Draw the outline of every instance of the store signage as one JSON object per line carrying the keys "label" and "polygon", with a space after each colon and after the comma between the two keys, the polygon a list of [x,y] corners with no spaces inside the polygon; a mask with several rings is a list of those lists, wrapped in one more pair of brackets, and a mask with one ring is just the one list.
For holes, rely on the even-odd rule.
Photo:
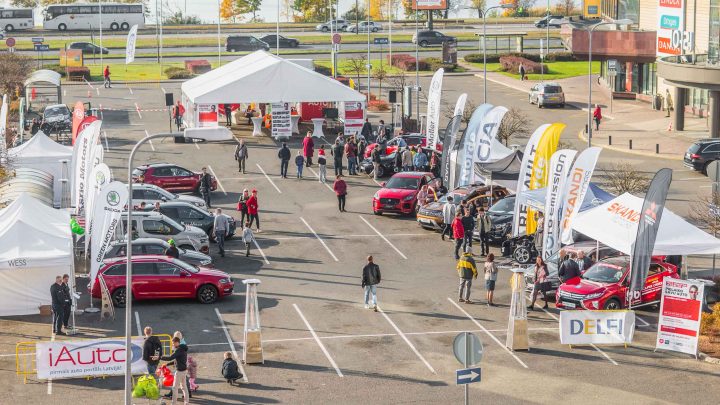
{"label": "store signage", "polygon": [[358,134],[361,132],[364,120],[364,110],[362,102],[344,102],[344,135],[349,136]]}
{"label": "store signage", "polygon": [[448,8],[448,0],[413,0],[413,9],[418,10],[444,10]]}
{"label": "store signage", "polygon": [[656,349],[670,350],[695,355],[697,354],[697,349],[704,291],[704,284],[698,281],[690,280],[681,280],[667,277],[663,279],[661,303],[658,324],[658,330],[656,344]]}
{"label": "store signage", "polygon": [[198,113],[198,117],[199,127],[217,127],[218,116],[217,113],[217,105],[213,104],[199,104],[197,109]]}
{"label": "store signage", "polygon": [[659,0],[657,9],[658,17],[657,44],[657,56],[680,55],[683,51],[688,52],[692,50],[692,44],[694,41],[693,34],[684,30],[685,26],[685,13],[683,0]]}
{"label": "store signage", "polygon": [[389,44],[389,39],[387,38],[374,38],[373,43],[376,45],[385,45]]}
{"label": "store signage", "polygon": [[[41,379],[103,376],[124,374],[126,356],[125,341],[121,338],[114,339],[100,339],[90,340],[42,342],[36,344],[36,355],[37,377]],[[131,340],[131,369],[134,375],[146,372],[148,364],[142,359],[143,345],[143,338],[136,337]]]}
{"label": "store signage", "polygon": [[578,310],[576,311],[561,311],[560,316],[559,328],[561,344],[627,344],[632,343],[635,327],[635,311],[623,310],[618,311],[590,310]]}

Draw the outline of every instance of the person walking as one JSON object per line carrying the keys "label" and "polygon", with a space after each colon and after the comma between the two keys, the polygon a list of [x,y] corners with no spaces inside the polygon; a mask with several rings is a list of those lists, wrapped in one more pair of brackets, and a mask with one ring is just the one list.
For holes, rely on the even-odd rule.
{"label": "person walking", "polygon": [[[377,286],[381,281],[381,274],[379,266],[373,262],[373,256],[367,256],[367,264],[363,267],[363,271],[361,284],[364,290],[364,305],[365,309],[372,309],[376,312],[378,312],[377,303]],[[372,306],[370,306],[370,295],[372,295]]]}
{"label": "person walking", "polygon": [[543,246],[544,230],[544,215],[540,212],[536,212],[535,215],[536,226],[536,230],[533,237],[533,241],[535,249],[538,255],[542,255]]}
{"label": "person walking", "polygon": [[346,198],[347,192],[347,186],[346,182],[342,179],[343,175],[338,175],[335,180],[333,184],[333,190],[335,191],[338,201],[338,207],[340,212],[346,212],[345,207]]}
{"label": "person walking", "polygon": [[454,219],[452,223],[453,235],[455,242],[455,247],[454,254],[455,260],[459,260],[460,256],[459,255],[460,246],[461,247],[464,240],[465,231],[462,220],[462,211],[457,211]]}
{"label": "person walking", "polygon": [[318,174],[319,182],[326,183],[327,179],[327,175],[326,166],[327,162],[325,152],[324,145],[321,145],[318,151],[318,162],[319,172]]}
{"label": "person walking", "polygon": [[477,225],[479,229],[480,238],[481,244],[481,255],[486,256],[489,252],[489,238],[490,232],[492,228],[492,224],[489,217],[486,213],[484,208],[480,206],[479,212],[477,218]]}
{"label": "person walking", "polygon": [[377,143],[371,153],[371,159],[373,166],[373,175],[375,180],[379,180],[379,175],[381,163],[382,162],[381,158],[381,154],[380,147]]}
{"label": "person walking", "polygon": [[297,156],[295,157],[295,161],[297,173],[297,179],[301,179],[302,178],[303,168],[305,163],[305,159],[303,156],[303,151],[298,149]]}
{"label": "person walking", "polygon": [[534,310],[534,304],[537,298],[538,292],[542,293],[545,304],[543,309],[548,309],[548,300],[547,293],[550,283],[547,279],[549,275],[548,267],[540,254],[536,259],[534,270],[534,283],[531,301],[527,308],[529,310]]}
{"label": "person walking", "polygon": [[247,202],[250,197],[249,192],[247,188],[245,188],[242,193],[238,201],[237,205],[237,209],[241,214],[240,224],[244,224],[246,219],[249,219],[248,209]]}
{"label": "person walking", "polygon": [[467,252],[472,248],[473,236],[475,225],[475,219],[470,209],[466,210],[464,215],[461,219],[463,226],[464,230],[463,251]]}
{"label": "person walking", "polygon": [[236,161],[238,162],[238,172],[246,173],[246,160],[248,157],[248,149],[244,139],[241,139],[239,144],[236,147],[234,156]]}
{"label": "person walking", "polygon": [[305,162],[308,168],[312,166],[312,159],[314,151],[314,142],[312,136],[312,132],[308,131],[305,138],[304,138],[302,143],[303,147],[302,153],[303,152],[305,158]]}
{"label": "person walking", "polygon": [[170,239],[171,240],[168,240],[169,247],[165,250],[164,255],[178,259],[179,259],[180,255],[179,251],[174,240]]}
{"label": "person walking", "polygon": [[558,269],[558,274],[562,282],[566,282],[573,278],[580,276],[580,270],[577,262],[573,259],[574,253],[569,257],[565,257],[565,250],[560,250],[559,257],[564,258]]}
{"label": "person walking", "polygon": [[596,131],[599,131],[599,127],[602,119],[602,113],[601,108],[598,103],[597,105],[596,103],[595,108],[593,114],[594,122],[595,120]]}
{"label": "person walking", "polygon": [[341,140],[338,136],[335,141],[335,142],[331,149],[331,154],[334,159],[334,165],[335,175],[343,175],[343,168],[342,159],[344,151],[344,146],[341,142]]}
{"label": "person walking", "polygon": [[53,318],[53,334],[58,335],[66,335],[62,330],[62,327],[64,316],[63,310],[64,306],[64,296],[62,288],[62,277],[58,275],[54,283],[51,285],[50,290]]}
{"label": "person walking", "polygon": [[199,190],[205,202],[207,209],[211,209],[211,198],[210,198],[212,186],[212,179],[211,175],[207,172],[207,168],[203,166],[199,186]]}
{"label": "person walking", "polygon": [[357,147],[353,138],[349,138],[351,139],[345,144],[344,151],[348,164],[348,169],[349,175],[357,175],[356,169],[357,159],[356,161],[357,151]]}
{"label": "person walking", "polygon": [[456,268],[460,278],[459,291],[459,297],[458,302],[472,304],[470,297],[472,282],[473,279],[477,279],[478,274],[475,262],[471,251],[463,253],[462,257],[458,260]]}
{"label": "person walking", "polygon": [[370,140],[372,135],[372,126],[369,122],[369,118],[366,118],[361,130],[361,134],[366,140]]}
{"label": "person walking", "polygon": [[111,81],[110,77],[111,73],[110,72],[109,65],[106,65],[106,66],[103,72],[104,80],[104,87],[107,88],[111,88]]}
{"label": "person walking", "polygon": [[498,269],[494,261],[494,254],[490,253],[486,258],[484,266],[484,274],[486,290],[487,306],[496,306],[493,302],[493,298],[495,286],[497,278]]}
{"label": "person walking", "polygon": [[443,217],[443,226],[441,234],[441,240],[445,240],[446,235],[450,237],[450,240],[453,240],[452,225],[456,212],[456,208],[452,196],[447,196],[447,203],[443,207],[442,213]]}
{"label": "person walking", "polygon": [[362,136],[360,136],[358,140],[357,146],[358,150],[357,153],[358,159],[358,163],[360,163],[365,159],[367,144],[366,138]]}
{"label": "person walking", "polygon": [[147,364],[147,373],[154,376],[159,363],[160,356],[162,353],[162,345],[158,337],[153,335],[153,331],[150,326],[146,326],[143,331],[145,336],[143,346],[142,358]]}
{"label": "person walking", "polygon": [[221,208],[217,208],[215,214],[213,227],[213,231],[215,238],[219,251],[221,257],[225,257],[224,242],[229,233],[229,225],[228,221],[227,216],[223,215]]}
{"label": "person walking", "polygon": [[281,147],[278,151],[278,157],[281,162],[281,167],[280,169],[282,178],[287,178],[288,165],[291,158],[291,154],[290,150],[287,146],[287,142],[283,142]]}
{"label": "person walking", "polygon": [[161,356],[160,359],[164,361],[174,361],[176,369],[174,376],[174,380],[172,388],[172,405],[176,405],[178,398],[178,390],[182,391],[185,405],[189,405],[189,398],[190,392],[187,383],[187,354],[188,348],[186,344],[182,343],[179,337],[172,337],[172,343],[174,350],[170,356]]}
{"label": "person walking", "polygon": [[256,243],[256,241],[254,235],[250,226],[250,221],[246,222],[242,232],[242,239],[245,245],[246,249],[246,257],[248,257],[250,252],[251,244],[252,243]]}
{"label": "person walking", "polygon": [[413,159],[413,163],[415,167],[415,170],[420,171],[427,171],[428,169],[428,160],[427,156],[422,150],[418,150]]}
{"label": "person walking", "polygon": [[257,190],[253,188],[252,194],[248,200],[247,203],[249,218],[250,227],[255,221],[256,225],[256,232],[261,233],[260,227],[259,212],[259,208],[257,194]]}
{"label": "person walking", "polygon": [[64,274],[62,280],[62,295],[63,318],[62,322],[65,329],[67,331],[69,327],[69,319],[72,312],[72,297],[69,285],[69,280],[70,276],[68,274]]}
{"label": "person walking", "polygon": [[230,104],[224,104],[223,107],[224,114],[226,118],[226,127],[230,128],[232,125],[232,108]]}
{"label": "person walking", "polygon": [[407,171],[411,171],[413,167],[413,164],[412,153],[410,149],[406,147],[402,152],[401,156],[402,166],[402,171],[407,172]]}
{"label": "person walking", "polygon": [[672,110],[673,112],[674,108],[672,97],[669,91],[669,89],[666,89],[665,100],[666,117],[670,117],[671,112]]}
{"label": "person walking", "polygon": [[523,63],[521,63],[519,67],[519,73],[521,81],[524,81],[525,79],[525,77],[526,71]]}
{"label": "person walking", "polygon": [[178,100],[172,110],[172,116],[176,125],[177,129],[179,133],[182,126],[182,119],[184,115],[185,111],[185,107],[181,104],[180,100]]}

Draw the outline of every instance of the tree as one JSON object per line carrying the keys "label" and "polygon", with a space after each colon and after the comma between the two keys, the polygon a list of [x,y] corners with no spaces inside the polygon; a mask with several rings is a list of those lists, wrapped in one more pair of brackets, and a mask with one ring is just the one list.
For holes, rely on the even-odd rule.
{"label": "tree", "polygon": [[526,136],[530,130],[529,117],[518,108],[513,106],[504,116],[500,124],[497,135],[497,139],[504,143],[507,146],[511,137]]}
{"label": "tree", "polygon": [[378,81],[379,85],[378,93],[377,97],[379,101],[380,100],[382,96],[382,82],[388,78],[388,72],[382,64],[376,69],[374,69],[373,77]]}
{"label": "tree", "polygon": [[235,18],[237,14],[233,0],[222,0],[220,7],[220,16],[223,20],[228,21],[233,20],[231,21],[235,22]]}
{"label": "tree", "polygon": [[483,13],[486,7],[486,0],[471,0],[471,4],[470,8],[475,9],[477,10],[478,18],[482,18],[482,11]]}
{"label": "tree", "polygon": [[33,0],[10,0],[10,4],[15,7],[32,8],[36,6],[37,6],[37,1]]}
{"label": "tree", "polygon": [[367,62],[366,56],[363,54],[358,56],[349,58],[347,61],[347,70],[356,74],[357,80],[357,84],[359,87],[360,79],[360,75],[366,72],[367,66],[366,68]]}
{"label": "tree", "polygon": [[329,5],[327,0],[294,0],[291,7],[298,12],[298,16],[295,18],[300,22],[309,22],[324,21],[330,18],[330,7],[332,7],[334,16],[335,3],[331,1]]}
{"label": "tree", "polygon": [[184,15],[182,11],[178,9],[168,15],[164,16],[163,20],[163,24],[168,25],[190,25],[201,24],[202,22],[198,16],[190,15]]}
{"label": "tree", "polygon": [[16,89],[22,89],[25,81],[29,76],[31,72],[35,70],[35,61],[30,57],[16,53],[8,53],[4,52],[0,54],[0,73],[0,94],[8,94],[10,99],[15,99]]}
{"label": "tree", "polygon": [[715,234],[720,232],[720,214],[716,207],[720,206],[720,193],[714,192],[709,196],[700,196],[697,201],[693,202],[690,207],[689,219],[697,226],[704,229],[711,234]]}
{"label": "tree", "polygon": [[603,170],[603,185],[612,192],[618,195],[625,193],[636,194],[645,193],[649,187],[650,179],[646,174],[636,169],[627,162],[621,162],[612,164]]}
{"label": "tree", "polygon": [[568,16],[574,15],[577,9],[575,0],[562,0],[556,4],[555,9],[556,13]]}
{"label": "tree", "polygon": [[246,14],[251,13],[252,15],[251,21],[257,21],[257,13],[260,9],[261,4],[263,0],[235,0],[235,6],[238,11],[238,14],[242,15]]}
{"label": "tree", "polygon": [[363,20],[366,18],[367,12],[366,8],[362,5],[359,5],[356,9],[356,5],[353,4],[347,12],[341,16],[348,21],[353,22],[357,20]]}

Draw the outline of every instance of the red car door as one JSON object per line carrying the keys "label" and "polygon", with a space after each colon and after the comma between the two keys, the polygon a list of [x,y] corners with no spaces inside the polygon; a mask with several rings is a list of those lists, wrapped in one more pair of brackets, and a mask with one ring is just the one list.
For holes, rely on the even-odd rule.
{"label": "red car door", "polygon": [[658,263],[651,263],[645,283],[641,292],[641,299],[643,304],[660,300],[662,285],[664,277],[668,275],[671,272]]}
{"label": "red car door", "polygon": [[178,185],[178,190],[187,191],[192,191],[196,188],[197,184],[197,176],[192,172],[186,169],[179,167],[173,167],[172,170],[175,179]]}
{"label": "red car door", "polygon": [[178,266],[169,261],[163,261],[156,263],[156,267],[158,272],[158,277],[161,282],[158,288],[158,295],[163,297],[172,298],[188,298],[194,297],[193,281],[189,274]]}
{"label": "red car door", "polygon": [[173,191],[177,189],[178,183],[173,174],[171,167],[154,167],[152,175],[153,184],[154,184],[169,191]]}
{"label": "red car door", "polygon": [[133,262],[132,271],[133,276],[132,281],[132,286],[133,296],[137,298],[154,298],[153,296],[154,284],[156,284],[156,279],[154,267],[152,262]]}

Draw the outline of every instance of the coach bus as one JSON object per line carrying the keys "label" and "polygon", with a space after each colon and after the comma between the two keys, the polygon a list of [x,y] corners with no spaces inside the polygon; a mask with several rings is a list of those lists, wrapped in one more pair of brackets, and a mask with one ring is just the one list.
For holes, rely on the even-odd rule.
{"label": "coach bus", "polygon": [[90,4],[75,3],[69,4],[50,5],[44,10],[43,29],[64,31],[69,30],[96,30],[100,28],[100,22],[102,22],[102,28],[116,31],[121,30],[128,31],[135,23],[140,28],[144,28],[144,7],[141,3],[133,4],[107,3],[102,4],[102,14],[97,4]]}
{"label": "coach bus", "polygon": [[0,30],[3,30],[8,33],[18,30],[32,29],[34,26],[33,9],[27,8],[22,9],[0,8]]}

